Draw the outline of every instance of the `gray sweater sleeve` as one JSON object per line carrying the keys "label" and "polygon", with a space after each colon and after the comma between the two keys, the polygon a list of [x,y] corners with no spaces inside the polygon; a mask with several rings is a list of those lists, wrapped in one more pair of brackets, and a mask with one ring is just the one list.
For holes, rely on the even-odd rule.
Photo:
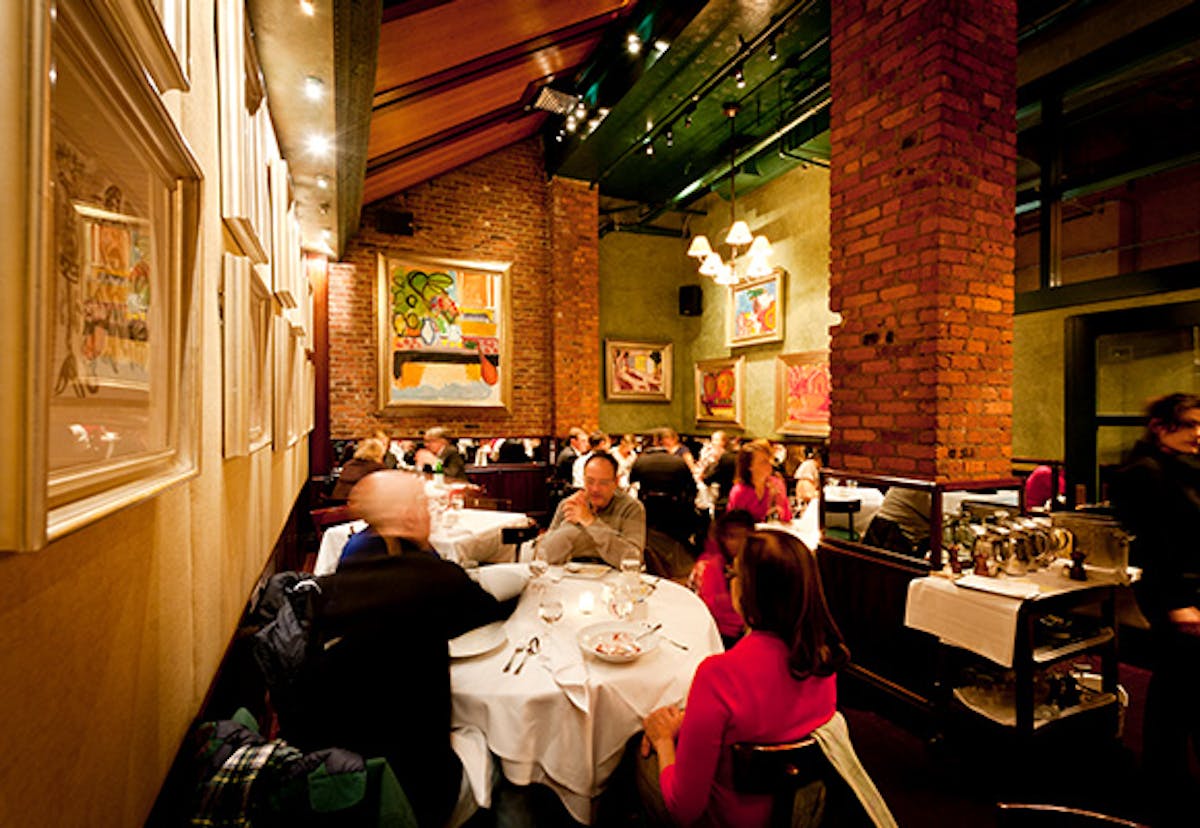
{"label": "gray sweater sleeve", "polygon": [[620,497],[608,514],[598,515],[590,526],[585,527],[564,520],[561,504],[552,521],[549,530],[539,541],[545,548],[548,561],[557,564],[574,557],[597,557],[618,569],[621,559],[628,554],[641,559],[645,543],[645,514],[643,505],[636,498]]}

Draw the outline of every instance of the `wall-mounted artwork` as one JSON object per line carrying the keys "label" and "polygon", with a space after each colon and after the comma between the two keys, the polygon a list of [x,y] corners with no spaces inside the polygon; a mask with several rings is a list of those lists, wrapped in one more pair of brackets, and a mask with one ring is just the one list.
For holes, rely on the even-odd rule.
{"label": "wall-mounted artwork", "polygon": [[507,408],[511,383],[510,315],[508,264],[458,261],[380,254],[378,258],[378,328],[379,336],[378,403],[380,410],[437,407]]}
{"label": "wall-mounted artwork", "polygon": [[830,434],[830,398],[831,384],[828,351],[813,351],[778,356],[776,362],[776,431],[782,434],[824,437]]}
{"label": "wall-mounted artwork", "polygon": [[673,377],[673,348],[672,343],[605,340],[606,396],[607,400],[630,401],[666,402],[671,400]]}
{"label": "wall-mounted artwork", "polygon": [[743,426],[744,357],[699,361],[695,365],[695,410],[697,423],[739,427]]}
{"label": "wall-mounted artwork", "polygon": [[729,287],[727,344],[731,347],[782,341],[784,320],[784,275],[782,270],[777,269],[771,276]]}

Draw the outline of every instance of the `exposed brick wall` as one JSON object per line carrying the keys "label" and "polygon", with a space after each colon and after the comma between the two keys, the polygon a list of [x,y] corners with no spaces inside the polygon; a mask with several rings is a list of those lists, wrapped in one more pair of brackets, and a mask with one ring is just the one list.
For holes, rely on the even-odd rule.
{"label": "exposed brick wall", "polygon": [[[556,255],[554,267],[573,267],[576,280],[598,284],[596,195],[574,182],[547,183],[540,142],[536,137],[513,145],[384,200],[364,207],[360,230],[348,243],[342,263],[331,266],[329,288],[330,397],[331,438],[361,437],[380,427],[393,434],[415,434],[436,422],[456,436],[532,435],[553,433],[555,399],[572,397],[578,376],[567,387],[565,394],[557,394],[554,337],[558,329],[553,320],[552,243],[558,220],[551,206],[553,190],[575,193],[564,201],[562,215],[571,225],[560,234],[567,249]],[[376,325],[377,253],[384,251],[455,259],[511,262],[512,340],[512,395],[508,411],[445,408],[422,414],[379,414],[376,405]],[[393,236],[376,231],[376,214],[382,209],[410,210],[414,215],[415,236]],[[576,361],[576,371],[599,377],[599,346],[593,342],[593,366],[586,365],[587,342],[573,338],[582,327],[575,322],[570,343],[556,350]],[[598,395],[591,420],[598,418]],[[584,203],[590,197],[590,216]]]}
{"label": "exposed brick wall", "polygon": [[597,224],[598,192],[585,182],[555,178],[548,187],[548,199],[551,216],[550,252],[551,256],[552,359],[556,392],[553,411],[554,434],[562,435],[575,425],[591,431],[599,426],[601,367],[599,328],[599,261]]}
{"label": "exposed brick wall", "polygon": [[832,4],[831,308],[844,316],[831,337],[831,366],[833,375],[831,459],[832,466],[946,480],[1006,476],[1010,473],[1015,166],[1016,0],[964,4],[955,0],[850,0]]}

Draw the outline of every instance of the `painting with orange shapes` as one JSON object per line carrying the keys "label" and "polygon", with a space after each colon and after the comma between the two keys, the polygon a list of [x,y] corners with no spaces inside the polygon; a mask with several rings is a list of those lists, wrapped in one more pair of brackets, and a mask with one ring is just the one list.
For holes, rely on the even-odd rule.
{"label": "painting with orange shapes", "polygon": [[738,426],[742,424],[742,404],[744,384],[744,358],[696,362],[695,392],[696,419],[698,423],[706,423]]}
{"label": "painting with orange shapes", "polygon": [[777,359],[776,380],[776,429],[779,433],[808,436],[828,436],[830,429],[830,407],[831,377],[827,350],[801,353],[780,355]]}

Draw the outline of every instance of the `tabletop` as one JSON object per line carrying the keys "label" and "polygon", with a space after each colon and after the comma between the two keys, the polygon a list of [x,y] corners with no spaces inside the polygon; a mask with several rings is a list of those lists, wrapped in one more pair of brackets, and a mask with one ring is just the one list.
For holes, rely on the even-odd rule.
{"label": "tabletop", "polygon": [[[641,729],[643,717],[660,706],[684,703],[697,666],[705,657],[724,650],[716,625],[703,602],[686,588],[667,580],[641,576],[648,592],[632,617],[643,625],[662,624],[658,645],[630,663],[608,663],[583,653],[576,640],[580,630],[592,624],[613,620],[603,596],[622,576],[613,569],[601,578],[573,575],[553,566],[544,585],[561,599],[565,614],[551,627],[537,617],[541,585],[527,587],[514,613],[504,625],[505,643],[486,653],[451,661],[452,723],[455,729],[481,731],[488,747],[485,755],[458,749],[480,805],[487,806],[491,792],[477,789],[489,779],[486,767],[494,753],[506,777],[515,784],[542,783],[553,789],[576,820],[592,823],[595,800],[619,762],[627,740]],[[502,670],[516,649],[537,635],[541,648],[518,674]],[[593,609],[583,611],[589,599]]]}
{"label": "tabletop", "polygon": [[[430,536],[430,545],[445,559],[459,564],[468,559],[480,562],[501,562],[514,560],[516,548],[504,546],[501,541],[502,528],[526,526],[529,519],[524,513],[462,508],[446,514],[454,514],[453,522],[446,521],[434,527]],[[360,520],[332,526],[326,529],[322,537],[314,570],[315,576],[334,573],[343,548],[351,536],[367,527],[366,522]]]}

